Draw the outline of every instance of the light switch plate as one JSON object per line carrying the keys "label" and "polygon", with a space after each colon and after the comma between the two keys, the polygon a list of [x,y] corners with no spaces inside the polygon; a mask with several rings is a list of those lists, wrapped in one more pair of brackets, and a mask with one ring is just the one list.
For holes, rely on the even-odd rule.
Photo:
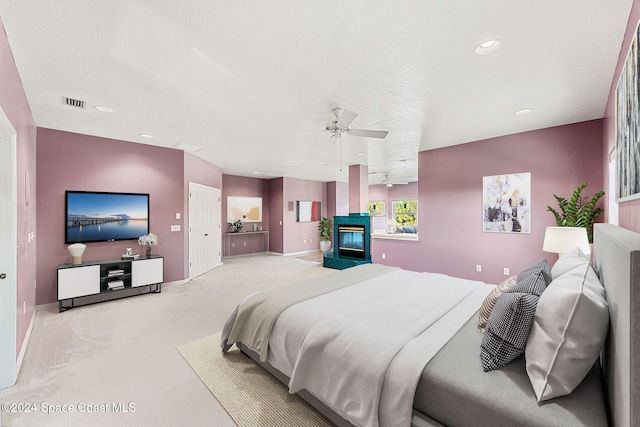
{"label": "light switch plate", "polygon": [[180,225],[171,225],[171,231],[173,232],[180,231],[181,228]]}

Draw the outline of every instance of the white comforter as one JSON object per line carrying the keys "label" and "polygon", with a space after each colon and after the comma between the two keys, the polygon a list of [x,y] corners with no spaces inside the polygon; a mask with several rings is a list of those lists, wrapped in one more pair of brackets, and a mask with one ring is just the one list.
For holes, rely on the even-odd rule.
{"label": "white comforter", "polygon": [[380,276],[296,304],[283,311],[275,322],[269,343],[269,362],[291,378],[289,385],[291,394],[305,388],[343,417],[358,426],[410,426],[413,400],[419,378],[426,364],[477,310],[493,286],[438,274],[394,270]]}

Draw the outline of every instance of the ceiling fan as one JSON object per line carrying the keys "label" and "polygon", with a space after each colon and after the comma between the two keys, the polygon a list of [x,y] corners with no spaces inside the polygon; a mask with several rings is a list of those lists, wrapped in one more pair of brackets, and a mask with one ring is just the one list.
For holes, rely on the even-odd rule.
{"label": "ceiling fan", "polygon": [[404,184],[408,184],[408,182],[392,182],[388,174],[385,174],[385,177],[381,184],[385,185],[388,188],[392,187],[395,184],[399,184],[397,185]]}
{"label": "ceiling fan", "polygon": [[343,133],[353,136],[376,138],[382,139],[386,137],[389,131],[368,130],[360,129],[351,129],[350,125],[358,115],[356,113],[340,108],[334,108],[332,111],[336,117],[335,120],[331,121],[326,124],[326,130],[334,134],[332,137],[340,138]]}

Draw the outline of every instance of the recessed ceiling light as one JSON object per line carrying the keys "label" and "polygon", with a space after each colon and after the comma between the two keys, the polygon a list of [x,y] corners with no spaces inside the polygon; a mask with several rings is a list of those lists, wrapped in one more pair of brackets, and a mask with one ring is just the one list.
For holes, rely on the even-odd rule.
{"label": "recessed ceiling light", "polygon": [[326,163],[323,161],[318,161],[317,164],[319,165],[323,165]]}
{"label": "recessed ceiling light", "polygon": [[366,156],[366,153],[364,152],[359,152],[358,151],[357,156],[363,157]]}
{"label": "recessed ceiling light", "polygon": [[400,159],[399,162],[407,162],[407,159]]}
{"label": "recessed ceiling light", "polygon": [[496,39],[492,40],[489,40],[479,44],[474,48],[474,52],[479,55],[485,55],[493,52],[497,50],[500,46],[500,40]]}
{"label": "recessed ceiling light", "polygon": [[522,109],[515,112],[514,114],[520,116],[527,115],[531,113],[532,113],[533,109],[529,108],[525,108],[527,109]]}
{"label": "recessed ceiling light", "polygon": [[153,136],[149,134],[146,134],[143,133],[139,134],[140,137],[149,139],[153,138]]}
{"label": "recessed ceiling light", "polygon": [[110,107],[103,105],[96,105],[94,108],[99,111],[107,113],[110,113],[114,111],[114,109]]}
{"label": "recessed ceiling light", "polygon": [[260,172],[258,171],[254,171],[253,174],[256,175],[260,174]]}

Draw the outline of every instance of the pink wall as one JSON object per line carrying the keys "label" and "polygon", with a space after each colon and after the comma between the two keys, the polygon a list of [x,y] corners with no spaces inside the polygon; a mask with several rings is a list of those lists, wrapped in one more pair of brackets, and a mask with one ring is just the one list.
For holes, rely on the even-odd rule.
{"label": "pink wall", "polygon": [[369,195],[368,194],[369,190],[368,179],[368,167],[363,165],[351,165],[349,168],[349,213],[359,213],[368,212]]}
{"label": "pink wall", "polygon": [[[605,184],[608,184],[608,172],[609,154],[616,144],[615,137],[615,93],[621,71],[625,61],[634,32],[640,18],[640,1],[634,1],[627,26],[623,44],[621,48],[615,74],[612,83],[603,121],[603,138],[604,142],[602,156],[604,179]],[[618,224],[623,227],[640,232],[640,199],[639,199],[618,204],[619,215]],[[605,198],[616,197],[613,195],[605,194]]]}
{"label": "pink wall", "polygon": [[[556,223],[552,214],[546,211],[547,205],[556,206],[553,194],[570,196],[574,188],[585,181],[589,183],[584,195],[591,195],[603,188],[601,152],[602,120],[587,122],[512,135],[419,153],[419,242],[404,242],[375,240],[372,244],[372,257],[374,262],[400,266],[411,270],[437,272],[494,283],[504,280],[503,267],[509,267],[512,275],[541,257],[547,257],[553,262],[557,256],[541,251],[545,228]],[[482,233],[482,176],[531,172],[531,234]],[[482,264],[482,273],[475,272],[476,264]],[[384,252],[388,258],[383,262],[380,255]]]}
{"label": "pink wall", "polygon": [[334,181],[327,183],[327,210],[326,217],[332,218],[335,216],[341,216],[348,215],[349,211],[349,183]]}
{"label": "pink wall", "polygon": [[269,192],[270,196],[269,209],[269,227],[268,227],[270,234],[270,251],[277,253],[284,253],[284,230],[283,226],[284,222],[285,201],[284,196],[284,178],[269,179]]}
{"label": "pink wall", "polygon": [[[183,232],[170,232],[170,225],[175,223],[175,213],[184,210],[184,155],[183,151],[40,128],[37,132],[38,204],[38,224],[37,303],[42,304],[56,301],[56,268],[58,264],[71,262],[64,239],[64,190],[146,193],[150,193],[150,231],[158,236],[158,245],[152,249],[165,257],[164,279],[169,282],[186,278],[184,260],[186,256],[183,243]],[[137,240],[89,243],[82,259],[91,260],[119,258],[125,247],[137,247]]]}
{"label": "pink wall", "polygon": [[[283,235],[284,241],[283,254],[315,250],[319,250],[319,241],[318,222],[296,222],[295,201],[320,201],[322,204],[322,216],[326,216],[327,208],[327,187],[326,183],[292,178],[283,178],[283,185],[284,190],[283,197],[283,204],[284,208],[283,217]],[[293,202],[294,209],[289,211],[289,204]]]}
{"label": "pink wall", "polygon": [[[263,227],[263,230],[269,230],[270,218],[269,212],[270,200],[270,184],[268,180],[262,179],[229,175],[223,175],[222,198],[222,220],[223,232],[229,232],[229,223],[227,220],[227,196],[255,197],[262,197],[262,222],[245,224],[243,231],[251,231],[254,224]],[[264,235],[243,235],[240,237],[234,237],[232,245],[235,242],[235,247],[230,248],[230,253],[227,253],[227,245],[225,240],[223,246],[223,256],[253,253],[264,251]]]}
{"label": "pink wall", "polygon": [[182,226],[183,246],[184,253],[188,255],[184,257],[183,270],[186,278],[189,272],[189,206],[189,182],[195,183],[222,190],[222,169],[192,154],[184,152],[184,185],[183,190],[184,194],[183,207],[183,214],[181,220],[173,220],[172,224],[178,224]]}
{"label": "pink wall", "polygon": [[[17,298],[16,303],[17,309],[16,334],[17,356],[20,352],[36,305],[36,248],[39,237],[37,233],[35,241],[28,242],[28,232],[36,232],[37,203],[36,196],[37,169],[36,164],[36,126],[21,83],[2,23],[0,21],[0,106],[10,121],[17,134],[16,140],[17,162],[17,205],[16,209],[17,221]],[[29,192],[31,196],[29,204],[24,203],[26,191],[25,184],[27,171],[30,177]],[[27,308],[23,314],[23,304]]]}

